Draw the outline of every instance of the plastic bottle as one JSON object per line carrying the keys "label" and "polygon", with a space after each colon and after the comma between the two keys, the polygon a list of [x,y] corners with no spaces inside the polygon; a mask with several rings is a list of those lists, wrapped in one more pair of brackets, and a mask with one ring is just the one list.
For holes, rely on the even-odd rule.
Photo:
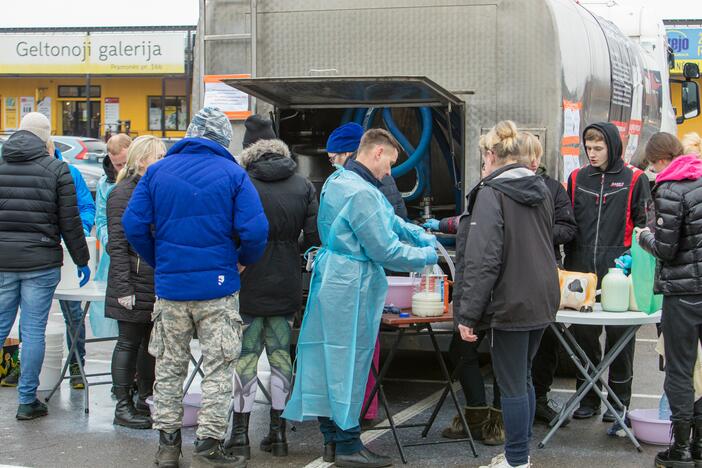
{"label": "plastic bottle", "polygon": [[609,271],[602,280],[601,297],[602,310],[610,312],[626,312],[629,308],[629,300],[630,290],[629,281],[622,270],[618,268],[609,268]]}

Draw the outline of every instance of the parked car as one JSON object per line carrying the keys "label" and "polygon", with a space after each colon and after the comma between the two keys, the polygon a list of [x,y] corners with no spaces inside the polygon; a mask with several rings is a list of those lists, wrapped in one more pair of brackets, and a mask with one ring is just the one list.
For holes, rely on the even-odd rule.
{"label": "parked car", "polygon": [[107,155],[106,145],[103,141],[92,138],[69,136],[53,136],[54,145],[61,151],[63,159],[68,163],[74,165],[81,173],[89,189],[94,197],[99,179],[104,173],[102,165],[104,159]]}

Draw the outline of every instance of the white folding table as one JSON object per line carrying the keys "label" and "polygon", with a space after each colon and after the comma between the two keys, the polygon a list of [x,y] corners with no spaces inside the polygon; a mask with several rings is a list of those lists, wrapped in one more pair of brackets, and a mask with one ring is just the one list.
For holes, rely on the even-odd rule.
{"label": "white folding table", "polygon": [[[627,409],[608,385],[607,378],[604,374],[630,341],[635,338],[636,333],[641,325],[659,323],[661,319],[661,311],[648,315],[642,312],[605,312],[599,303],[594,306],[593,312],[581,312],[569,310],[558,310],[555,323],[549,324],[552,329],[585,381],[563,407],[557,420],[553,422],[550,430],[539,444],[539,448],[543,448],[554,434],[570,416],[589,391],[593,389],[623,429],[638,451],[643,450],[632,432],[626,425],[624,421]],[[600,364],[595,366],[587,356],[567,327],[569,324],[597,326],[623,326],[627,328],[620,338],[602,358]],[[617,409],[608,401],[605,391],[613,399]],[[599,380],[603,387],[600,391],[595,384]]]}

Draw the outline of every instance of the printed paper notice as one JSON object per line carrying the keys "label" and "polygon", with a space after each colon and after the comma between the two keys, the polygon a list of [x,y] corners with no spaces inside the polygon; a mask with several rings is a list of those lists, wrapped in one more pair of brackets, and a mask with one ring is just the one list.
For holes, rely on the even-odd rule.
{"label": "printed paper notice", "polygon": [[567,182],[569,177],[572,172],[580,167],[579,155],[563,155],[563,168],[564,173],[563,182]]}
{"label": "printed paper notice", "polygon": [[46,116],[49,121],[51,121],[52,116],[51,115],[51,104],[52,100],[51,97],[46,97],[40,101],[37,105],[37,112],[38,112]]}
{"label": "printed paper notice", "polygon": [[4,100],[4,116],[5,120],[4,127],[5,130],[16,130],[18,127],[17,112],[18,110],[17,105],[18,105],[16,97],[6,97]]}
{"label": "printed paper notice", "polygon": [[20,121],[25,115],[34,111],[34,106],[35,98],[32,96],[28,97],[20,97]]}
{"label": "printed paper notice", "polygon": [[573,144],[578,145],[580,142],[580,111],[582,107],[582,103],[563,100],[563,139],[562,144],[566,145]]}
{"label": "printed paper notice", "polygon": [[104,111],[105,115],[104,118],[105,126],[112,125],[117,126],[120,118],[119,98],[105,97]]}
{"label": "printed paper notice", "polygon": [[204,106],[216,107],[226,114],[231,120],[240,119],[244,119],[252,113],[249,110],[249,96],[245,93],[230,86],[221,81],[227,79],[248,78],[250,75],[208,75],[204,77],[205,85],[205,89]]}

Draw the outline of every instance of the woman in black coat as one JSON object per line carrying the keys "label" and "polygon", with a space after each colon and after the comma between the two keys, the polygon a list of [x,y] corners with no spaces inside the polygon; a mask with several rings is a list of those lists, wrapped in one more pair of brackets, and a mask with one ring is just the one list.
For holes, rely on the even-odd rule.
{"label": "woman in black coat", "polygon": [[[115,411],[114,424],[137,429],[147,429],[152,427],[145,399],[153,393],[155,359],[147,351],[152,326],[151,317],[155,301],[153,269],[135,252],[126,239],[122,225],[122,216],[137,185],[146,168],[164,156],[166,148],[158,138],[151,136],[143,136],[135,139],[129,148],[126,166],[120,172],[117,178],[117,184],[110,193],[107,201],[108,243],[106,249],[111,259],[108,276],[105,306],[105,316],[118,321],[119,334],[112,358],[112,378],[117,402]],[[138,410],[134,405],[130,392],[138,368]]]}
{"label": "woman in black coat", "polygon": [[231,454],[250,457],[248,430],[249,417],[257,390],[257,364],[264,347],[271,367],[271,405],[269,434],[261,443],[260,448],[277,456],[288,455],[284,421],[281,417],[290,389],[292,374],[292,366],[289,352],[291,331],[289,320],[302,306],[302,281],[300,235],[304,234],[303,248],[319,244],[316,224],[318,204],[314,187],[307,179],[295,173],[297,164],[291,159],[288,147],[280,140],[275,139],[269,121],[258,118],[257,122],[266,130],[257,132],[265,139],[256,140],[257,133],[250,123],[259,116],[253,116],[247,123],[246,143],[252,142],[237,159],[246,170],[260,197],[269,225],[268,243],[264,254],[256,264],[246,267],[241,277],[240,314],[245,324],[240,358],[237,364],[234,391],[234,420],[231,439],[225,444],[225,449]]}
{"label": "woman in black coat", "polygon": [[655,464],[662,467],[699,466],[702,461],[702,404],[700,400],[695,401],[693,378],[699,343],[702,339],[702,234],[702,162],[697,154],[684,154],[684,148],[675,136],[662,132],[653,135],[646,146],[645,153],[647,160],[657,174],[653,191],[655,207],[655,222],[650,223],[651,227],[637,233],[637,239],[641,247],[658,258],[653,291],[663,296],[661,325],[666,359],[664,389],[670,403],[673,442],[668,449],[656,455]]}

